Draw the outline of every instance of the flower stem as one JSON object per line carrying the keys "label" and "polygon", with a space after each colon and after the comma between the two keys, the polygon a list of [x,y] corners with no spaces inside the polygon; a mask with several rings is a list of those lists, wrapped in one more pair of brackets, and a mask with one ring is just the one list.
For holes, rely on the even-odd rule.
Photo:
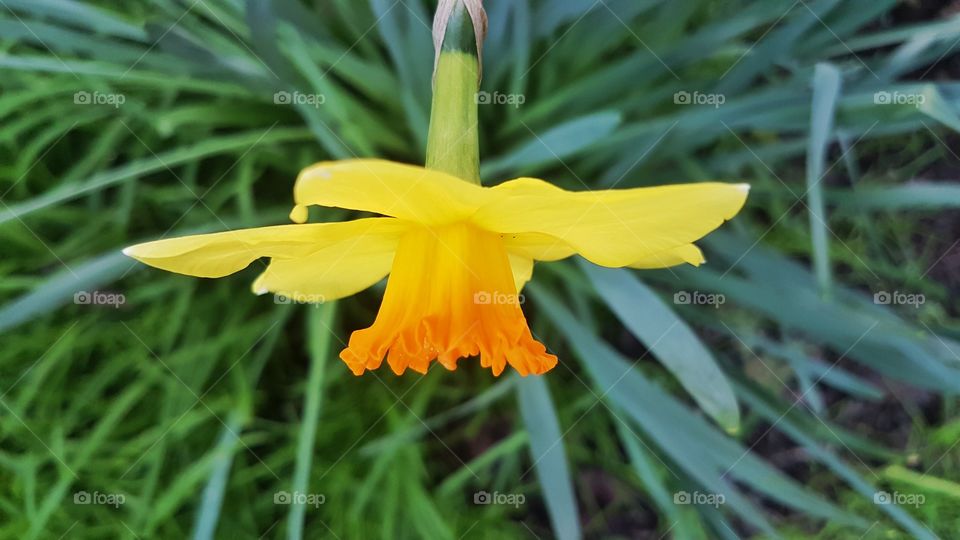
{"label": "flower stem", "polygon": [[479,160],[478,114],[476,97],[479,89],[479,68],[478,41],[472,18],[461,0],[456,0],[446,22],[446,28],[434,30],[442,32],[434,75],[433,96],[426,154],[426,167],[442,171],[480,185]]}

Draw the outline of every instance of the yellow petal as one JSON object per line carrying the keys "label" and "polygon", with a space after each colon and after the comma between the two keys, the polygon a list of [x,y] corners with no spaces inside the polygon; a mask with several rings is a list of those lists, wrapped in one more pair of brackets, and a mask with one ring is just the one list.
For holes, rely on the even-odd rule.
{"label": "yellow petal", "polygon": [[271,257],[279,259],[303,258],[326,248],[334,246],[347,247],[353,240],[362,235],[373,235],[395,245],[401,233],[408,228],[408,224],[390,218],[369,218],[348,222],[274,226],[160,240],[136,245],[125,249],[123,253],[146,264],[168,271],[200,277],[221,277],[241,270],[260,257]]}
{"label": "yellow petal", "polygon": [[[526,258],[543,261],[555,261],[574,255],[576,251],[562,240],[558,238],[540,233],[521,233],[523,234],[503,235],[504,242],[511,254],[511,260]],[[659,253],[650,254],[628,265],[633,268],[644,269],[664,268],[686,263],[697,266],[705,262],[702,252],[694,244],[688,244]]]}
{"label": "yellow petal", "polygon": [[[621,190],[569,192],[540,180],[524,178],[504,183],[490,190],[502,196],[477,211],[470,220],[488,230],[501,233],[514,252],[524,252],[513,245],[526,246],[528,254],[538,257],[533,248],[551,245],[547,236],[557,239],[592,262],[603,266],[620,267],[635,264],[648,265],[660,257],[665,261],[695,259],[688,245],[716,228],[739,211],[745,202],[749,186],[744,184],[701,183]],[[564,251],[557,246],[544,253],[546,260],[563,257]],[[683,248],[681,255],[665,255],[678,248]]]}
{"label": "yellow petal", "polygon": [[568,245],[565,241],[553,236],[541,233],[521,233],[501,235],[505,245],[511,253],[542,261],[554,261],[566,258],[574,254],[575,250]]}
{"label": "yellow petal", "polygon": [[532,258],[508,252],[509,263],[512,271],[517,292],[521,291],[524,286],[532,277],[534,262]]}
{"label": "yellow petal", "polygon": [[[357,159],[318,163],[303,170],[298,177],[294,191],[295,202],[298,207],[317,205],[366,211],[429,225],[445,224],[465,219],[481,205],[494,199],[492,191],[442,172],[383,160]],[[291,218],[305,217],[305,211],[296,208]]]}
{"label": "yellow petal", "polygon": [[698,247],[692,244],[685,245],[665,252],[650,255],[642,259],[635,261],[628,266],[639,269],[650,269],[665,268],[675,266],[686,263],[696,266],[703,264],[706,260]]}
{"label": "yellow petal", "polygon": [[300,258],[273,258],[268,267],[253,283],[252,288],[255,294],[278,293],[278,301],[286,303],[322,303],[353,295],[369,287],[382,279],[389,273],[399,240],[399,235],[370,233],[362,235],[322,248],[307,256]]}
{"label": "yellow petal", "polygon": [[[575,251],[567,245],[564,241],[554,237],[538,233],[524,233],[526,234],[508,235],[505,239],[505,243],[510,251],[512,263],[515,259],[528,258],[532,260],[549,261],[555,261],[574,255]],[[705,262],[705,258],[697,246],[690,243],[667,251],[647,255],[640,259],[633,262],[627,266],[640,269],[653,269],[670,267],[686,263],[697,266]]]}

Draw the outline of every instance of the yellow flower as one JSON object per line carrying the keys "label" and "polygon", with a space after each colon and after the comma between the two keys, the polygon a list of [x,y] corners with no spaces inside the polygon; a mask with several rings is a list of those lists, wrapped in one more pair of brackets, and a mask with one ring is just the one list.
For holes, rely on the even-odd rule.
{"label": "yellow flower", "polygon": [[[187,275],[212,278],[235,273],[262,256],[271,258],[268,268],[253,282],[253,292],[332,300],[359,293],[390,274],[380,311],[371,327],[354,332],[340,356],[355,374],[380,367],[384,357],[397,375],[409,368],[425,374],[433,359],[453,371],[459,358],[480,355],[481,365],[499,375],[508,363],[522,375],[541,374],[556,366],[557,358],[532,336],[522,312],[520,290],[531,277],[534,261],[553,261],[578,254],[598,265],[609,267],[660,268],[685,263],[700,265],[705,259],[693,243],[735,215],[745,203],[747,184],[703,183],[607,191],[568,192],[538,179],[522,178],[485,188],[442,172],[380,160],[321,162],[302,171],[296,182],[291,220],[300,223],[154,241],[129,247],[123,253],[154,267]],[[364,211],[384,216],[334,223],[304,224],[310,204]]]}

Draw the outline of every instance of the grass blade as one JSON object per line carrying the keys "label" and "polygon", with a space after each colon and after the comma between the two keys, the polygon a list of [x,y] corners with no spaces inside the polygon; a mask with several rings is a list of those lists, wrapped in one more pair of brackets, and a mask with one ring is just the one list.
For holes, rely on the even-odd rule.
{"label": "grass blade", "polygon": [[214,460],[212,472],[202,494],[201,505],[195,525],[193,536],[193,540],[204,540],[213,539],[219,519],[228,479],[233,461],[233,457],[240,440],[238,434],[242,429],[242,414],[235,410],[224,427],[218,441],[216,450],[217,456]]}
{"label": "grass blade", "polygon": [[677,316],[653,291],[625,270],[613,270],[603,269],[587,263],[581,263],[582,267],[607,305],[636,338],[642,342],[665,367],[673,373],[702,409],[730,433],[739,430],[739,409],[732,387],[710,352],[684,321]]}
{"label": "grass blade", "polygon": [[813,255],[815,271],[820,290],[824,297],[829,297],[832,285],[826,219],[821,182],[825,173],[825,165],[826,154],[833,129],[833,120],[841,84],[840,71],[828,64],[818,64],[815,70],[813,84],[813,96],[810,133],[806,169],[808,207],[813,247]]}
{"label": "grass blade", "polygon": [[559,423],[544,377],[533,376],[522,379],[517,385],[520,410],[525,426],[530,438],[530,447],[533,464],[550,517],[554,532],[560,540],[573,540],[581,537],[578,514]]}
{"label": "grass blade", "polygon": [[[296,462],[292,488],[292,493],[306,493],[313,457],[314,446],[319,419],[325,367],[331,352],[331,346],[334,336],[332,328],[336,311],[336,303],[318,305],[310,310],[307,320],[307,335],[310,336],[309,351],[311,362],[305,393],[304,412],[297,449]],[[288,517],[287,539],[303,539],[303,528],[306,505],[292,500]]]}

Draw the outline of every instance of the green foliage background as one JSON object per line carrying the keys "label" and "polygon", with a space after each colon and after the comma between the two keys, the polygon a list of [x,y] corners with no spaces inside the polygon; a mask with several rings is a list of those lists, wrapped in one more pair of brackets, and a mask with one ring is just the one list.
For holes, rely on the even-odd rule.
{"label": "green foliage background", "polygon": [[[480,105],[484,182],[534,174],[570,189],[600,189],[715,179],[750,182],[753,187],[746,211],[705,242],[707,266],[646,272],[602,270],[575,260],[538,266],[524,306],[535,332],[562,361],[546,378],[492,377],[477,365],[396,377],[385,371],[354,378],[335,357],[348,333],[373,321],[383,284],[350,300],[314,307],[279,304],[248,292],[260,263],[226,280],[198,280],[147,269],[120,255],[121,247],[148,239],[285,222],[296,172],[317,160],[372,156],[420,164],[425,149],[433,55],[429,26],[434,5],[420,0],[211,0],[99,2],[1,0],[0,9],[0,537],[5,538],[425,538],[735,538],[739,537],[948,538],[960,528],[960,429],[955,396],[960,386],[958,327],[956,132],[960,127],[960,89],[953,52],[960,37],[960,19],[936,8],[898,5],[893,0],[631,0],[487,1],[491,32],[486,42],[483,90],[493,96],[522,96],[523,105]],[[126,302],[118,308],[76,304],[81,291],[121,292]],[[923,305],[877,305],[875,293],[924,294]],[[521,505],[474,504],[479,491],[524,496]],[[276,504],[283,492],[323,495],[322,506]],[[725,299],[717,306],[676,303],[674,295],[696,292]],[[683,493],[723,498],[723,505],[676,504]],[[722,105],[683,103],[685,94],[722,96]],[[123,495],[123,504],[82,504],[83,496]],[[298,93],[322,96],[322,103],[276,103]],[[876,504],[881,493],[923,504]],[[349,215],[327,210],[319,219],[336,221]]]}

